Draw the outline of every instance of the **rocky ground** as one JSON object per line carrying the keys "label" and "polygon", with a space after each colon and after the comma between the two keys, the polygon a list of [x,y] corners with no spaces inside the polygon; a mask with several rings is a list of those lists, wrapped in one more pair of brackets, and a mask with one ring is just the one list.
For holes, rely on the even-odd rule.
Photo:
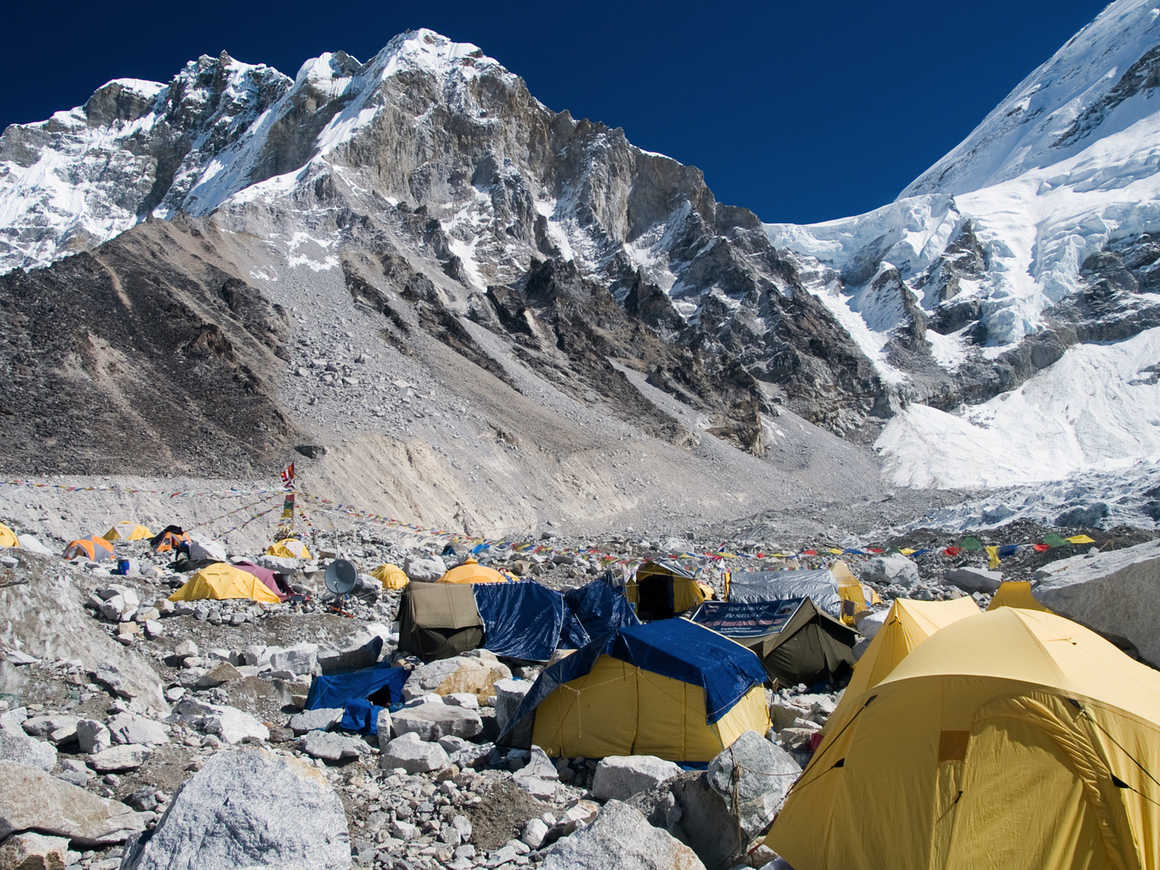
{"label": "rocky ground", "polygon": [[[140,542],[118,544],[118,555],[131,559],[129,575],[111,575],[104,565],[12,548],[0,554],[0,783],[0,830],[11,836],[0,849],[0,867],[225,867],[272,860],[281,866],[438,867],[595,866],[631,843],[650,843],[638,866],[764,864],[774,856],[754,846],[837,699],[837,687],[785,686],[769,692],[773,732],[752,737],[753,767],[782,770],[783,785],[749,782],[752,794],[738,806],[731,777],[719,771],[743,750],[738,744],[701,774],[653,758],[550,760],[540,751],[498,749],[492,741],[541,667],[477,651],[429,665],[396,651],[398,595],[363,576],[356,596],[332,603],[322,585],[322,568],[339,550],[365,571],[386,560],[400,564],[419,579],[442,573],[441,540],[415,546],[365,530],[330,535],[317,561],[253,557],[287,574],[302,600],[284,604],[225,601],[171,602],[167,595],[187,578]],[[971,594],[984,606],[1000,575],[987,572],[981,553],[956,556],[849,556],[857,573],[888,602],[898,596],[931,599]],[[380,718],[377,738],[338,730],[340,711],[301,711],[312,675],[365,667],[383,658],[410,668],[405,707]],[[707,541],[619,537],[604,540],[546,539],[542,552],[495,554],[492,564],[559,589],[585,583],[606,567],[590,548],[637,560],[652,551],[707,549]],[[1004,575],[1025,576],[1054,556],[1074,555],[1068,546],[1003,562]],[[1137,530],[1089,531],[1102,549],[1114,550],[1151,536]],[[720,590],[724,560],[704,563],[700,576]],[[759,567],[785,567],[785,560],[767,559]],[[951,544],[930,532],[923,543]]]}

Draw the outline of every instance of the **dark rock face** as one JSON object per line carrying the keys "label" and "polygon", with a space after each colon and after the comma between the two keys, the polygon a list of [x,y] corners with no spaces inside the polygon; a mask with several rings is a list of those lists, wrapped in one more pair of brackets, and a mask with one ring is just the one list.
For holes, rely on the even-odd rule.
{"label": "dark rock face", "polygon": [[0,334],[0,367],[11,373],[0,418],[6,449],[0,464],[6,471],[106,473],[138,468],[144,473],[220,473],[245,471],[293,437],[292,428],[272,399],[267,381],[287,332],[283,313],[230,273],[191,256],[174,240],[182,235],[164,224],[150,223],[93,252],[76,255],[45,269],[0,276],[0,305],[11,327]]}

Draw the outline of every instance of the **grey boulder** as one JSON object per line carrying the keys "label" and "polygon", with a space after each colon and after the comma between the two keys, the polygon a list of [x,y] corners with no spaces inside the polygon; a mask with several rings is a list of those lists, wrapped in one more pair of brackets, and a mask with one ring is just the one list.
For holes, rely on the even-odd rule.
{"label": "grey boulder", "polygon": [[614,867],[620,870],[704,870],[704,865],[693,851],[666,831],[653,827],[639,811],[622,802],[613,800],[607,803],[593,822],[575,833],[559,840],[545,852],[541,870],[606,870]]}
{"label": "grey boulder", "polygon": [[380,765],[383,769],[402,768],[409,773],[428,772],[442,769],[450,763],[447,753],[439,744],[423,742],[417,733],[408,732],[392,740],[383,747],[380,759]]}
{"label": "grey boulder", "polygon": [[182,786],[150,836],[140,838],[126,849],[121,870],[226,870],[230,868],[293,868],[304,870],[351,867],[348,825],[341,801],[318,769],[300,760],[256,749],[217,753]]}
{"label": "grey boulder", "polygon": [[673,762],[647,755],[610,756],[603,759],[597,764],[592,785],[593,796],[600,800],[624,800],[639,792],[653,788],[662,782],[681,773],[681,768]]}
{"label": "grey boulder", "polygon": [[465,738],[469,738],[479,734],[483,726],[479,713],[475,710],[448,705],[441,702],[425,702],[413,707],[406,707],[397,711],[392,714],[392,724],[395,734],[400,735],[412,732],[417,733],[424,741],[436,741],[441,737],[450,735]]}

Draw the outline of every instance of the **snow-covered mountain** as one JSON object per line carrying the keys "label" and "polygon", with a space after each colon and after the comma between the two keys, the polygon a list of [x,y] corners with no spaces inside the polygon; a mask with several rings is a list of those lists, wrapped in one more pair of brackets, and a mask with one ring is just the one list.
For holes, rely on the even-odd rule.
{"label": "snow-covered mountain", "polygon": [[[140,369],[198,408],[215,445],[198,455],[252,459],[302,430],[378,428],[421,358],[431,376],[445,352],[523,398],[559,394],[686,450],[711,440],[792,464],[813,448],[787,450],[782,409],[851,439],[872,434],[898,484],[967,486],[1042,480],[1088,469],[1108,470],[1157,457],[1157,400],[1160,118],[1157,108],[1160,24],[1148,3],[1119,0],[1032,74],[962,143],[890,204],[868,214],[810,226],[762,224],[750,211],[716,202],[698,170],[627,143],[622,131],[551,110],[533,97],[522,80],[478,49],[424,30],[402,34],[365,64],[340,51],[307,61],[292,79],[268,67],[203,55],[166,84],[119,79],[100,88],[85,104],[39,123],[12,125],[0,137],[0,287],[18,324],[52,316],[71,294],[87,293],[87,322],[0,337],[3,360],[16,374],[3,423],[13,444],[44,435],[27,429],[51,394],[68,433],[90,426],[95,388],[111,393],[107,440],[115,444],[117,428],[155,434],[154,462],[189,454],[188,431],[116,415],[133,403],[120,373]],[[239,402],[279,424],[235,437],[229,413]],[[131,466],[143,453],[126,442],[92,467]],[[213,388],[193,390],[179,376],[188,360]],[[330,335],[342,336],[343,361],[320,354]],[[575,405],[550,407],[554,420],[580,420]],[[149,313],[159,305],[182,322],[161,327]],[[498,418],[489,423],[503,443],[519,434]]]}
{"label": "snow-covered mountain", "polygon": [[1083,469],[1109,470],[1160,457],[1160,393],[1154,372],[1160,357],[1155,328],[1160,322],[1160,13],[1152,2],[1117,0],[1016,87],[964,141],[907,187],[895,202],[867,214],[809,226],[767,225],[774,246],[789,250],[807,285],[830,308],[909,407],[890,422],[878,442],[896,481],[919,485],[974,486],[1057,479]]}

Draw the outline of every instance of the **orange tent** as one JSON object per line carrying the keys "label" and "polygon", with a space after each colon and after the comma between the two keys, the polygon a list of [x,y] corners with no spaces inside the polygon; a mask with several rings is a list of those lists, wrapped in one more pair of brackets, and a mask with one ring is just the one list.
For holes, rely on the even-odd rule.
{"label": "orange tent", "polygon": [[481,565],[473,558],[469,557],[461,564],[447,571],[438,582],[465,584],[501,582],[508,582],[508,578],[500,572],[486,566]]}
{"label": "orange tent", "polygon": [[63,554],[63,558],[69,559],[77,557],[85,557],[93,561],[101,561],[113,558],[114,552],[113,545],[105,539],[95,535],[89,538],[79,539],[70,542],[66,547]]}
{"label": "orange tent", "polygon": [[152,548],[154,553],[160,553],[176,551],[180,543],[189,543],[191,539],[188,533],[182,532],[179,534],[172,531],[166,531],[156,539],[157,543]]}

